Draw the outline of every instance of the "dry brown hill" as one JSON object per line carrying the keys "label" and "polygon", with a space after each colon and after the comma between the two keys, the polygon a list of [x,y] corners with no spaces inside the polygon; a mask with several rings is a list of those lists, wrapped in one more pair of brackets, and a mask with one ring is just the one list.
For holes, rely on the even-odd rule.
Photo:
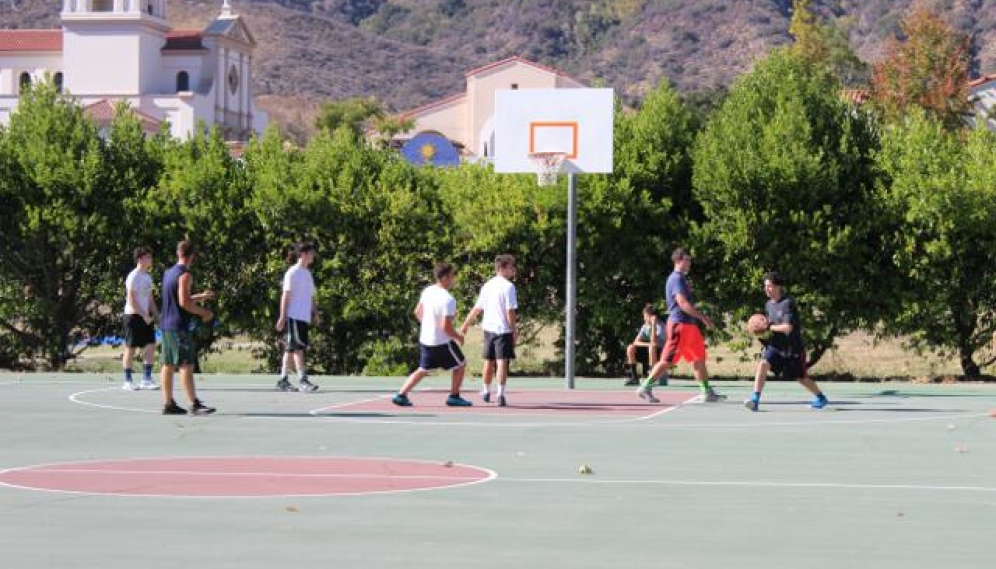
{"label": "dry brown hill", "polygon": [[[360,96],[375,97],[394,110],[411,108],[463,89],[463,71],[514,54],[563,70],[584,81],[612,86],[632,102],[665,76],[684,91],[696,91],[726,85],[772,46],[787,42],[791,0],[231,0],[236,12],[244,16],[259,43],[255,73],[257,94],[281,122],[302,120],[316,101]],[[876,59],[886,40],[894,35],[901,15],[913,1],[933,3],[961,30],[973,34],[978,71],[996,71],[996,0],[813,0],[817,11],[848,29],[853,45],[865,59]],[[0,24],[4,27],[57,27],[61,0],[0,0]],[[170,0],[170,19],[178,26],[200,26],[218,13],[222,0]]]}

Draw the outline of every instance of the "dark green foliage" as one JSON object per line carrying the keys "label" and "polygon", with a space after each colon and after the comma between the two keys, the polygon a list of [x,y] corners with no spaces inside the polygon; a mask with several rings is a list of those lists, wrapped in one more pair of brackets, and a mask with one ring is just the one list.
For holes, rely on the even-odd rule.
{"label": "dark green foliage", "polygon": [[738,81],[697,142],[695,154],[694,197],[703,206],[705,220],[698,231],[703,245],[700,254],[712,268],[706,271],[708,298],[715,301],[719,314],[729,314],[737,324],[764,305],[760,279],[767,270],[778,270],[790,280],[790,292],[798,299],[811,360],[814,364],[839,336],[861,326],[870,326],[885,314],[885,296],[880,287],[889,285],[877,228],[879,204],[873,200],[871,154],[876,142],[866,115],[847,105],[839,96],[839,85],[822,67],[786,50],[777,50]]}

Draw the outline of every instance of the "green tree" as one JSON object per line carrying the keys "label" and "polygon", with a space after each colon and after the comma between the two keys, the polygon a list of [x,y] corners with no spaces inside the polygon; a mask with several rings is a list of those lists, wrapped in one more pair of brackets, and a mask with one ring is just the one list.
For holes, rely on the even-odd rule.
{"label": "green tree", "polygon": [[117,271],[116,252],[127,229],[118,222],[124,218],[126,192],[109,182],[104,148],[95,126],[85,118],[82,108],[48,81],[29,87],[22,93],[18,109],[11,117],[9,128],[0,132],[0,166],[4,167],[0,182],[0,211],[2,215],[0,239],[0,322],[5,343],[9,340],[28,361],[41,357],[53,368],[62,368],[74,355],[73,345],[83,337],[102,334],[119,326],[118,299],[114,298],[109,285]]}
{"label": "green tree", "polygon": [[618,112],[615,121],[614,174],[580,177],[579,212],[578,330],[577,363],[579,373],[594,374],[618,373],[625,360],[625,346],[631,340],[640,321],[642,306],[649,302],[661,304],[664,279],[670,266],[669,254],[687,232],[691,219],[698,215],[691,191],[691,150],[698,127],[695,117],[668,82],[663,81],[649,94],[635,113]]}
{"label": "green tree", "polygon": [[737,322],[763,305],[761,282],[764,271],[778,269],[792,282],[791,292],[799,301],[812,364],[816,363],[837,337],[859,327],[874,324],[886,309],[880,287],[860,287],[855,283],[883,282],[880,239],[876,231],[877,216],[872,183],[870,152],[876,143],[867,116],[850,107],[838,96],[839,84],[825,69],[788,50],[775,50],[750,73],[739,79],[722,107],[714,116],[697,141],[694,156],[694,194],[704,209],[705,220],[697,233],[701,259],[705,261],[703,298],[717,301],[716,314],[730,314]]}
{"label": "green tree", "polygon": [[918,106],[940,120],[950,129],[964,128],[972,109],[968,88],[968,78],[971,54],[969,37],[958,33],[937,14],[920,7],[911,10],[902,21],[901,28],[903,39],[893,41],[883,59],[875,65],[872,80],[872,97],[891,120],[897,120]]}
{"label": "green tree", "polygon": [[854,86],[865,85],[869,78],[869,65],[859,58],[853,49],[848,38],[846,29],[836,21],[821,21],[811,9],[811,0],[793,0],[792,16],[789,28],[789,33],[795,41],[791,49],[805,59],[816,64],[825,65],[836,78],[845,86]]}
{"label": "green tree", "polygon": [[943,122],[914,109],[903,123],[890,126],[885,131],[877,162],[884,175],[879,188],[894,228],[890,245],[891,259],[904,281],[901,310],[897,317],[885,322],[886,331],[907,334],[913,347],[953,352],[958,358],[965,376],[976,379],[981,373],[980,367],[993,364],[993,359],[981,364],[976,362],[976,353],[991,342],[996,326],[996,288],[992,285],[996,263],[996,229],[996,134],[984,128],[968,131],[949,132]]}

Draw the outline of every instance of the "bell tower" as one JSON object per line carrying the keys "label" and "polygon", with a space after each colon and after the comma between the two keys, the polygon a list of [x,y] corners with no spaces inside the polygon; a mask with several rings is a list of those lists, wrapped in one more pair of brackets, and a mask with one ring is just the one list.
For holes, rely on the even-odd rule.
{"label": "bell tower", "polygon": [[167,0],[64,0],[61,15],[63,30],[63,68],[71,71],[64,78],[66,90],[75,95],[98,95],[125,96],[156,92],[161,64],[161,50],[165,43],[169,26],[167,20]]}

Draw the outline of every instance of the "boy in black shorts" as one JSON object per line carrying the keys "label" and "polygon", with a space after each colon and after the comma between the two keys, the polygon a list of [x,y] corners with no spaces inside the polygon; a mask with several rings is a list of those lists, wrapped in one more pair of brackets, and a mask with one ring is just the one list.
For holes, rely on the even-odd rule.
{"label": "boy in black shorts", "polygon": [[410,375],[401,389],[391,401],[397,406],[413,406],[407,395],[431,370],[440,368],[451,371],[451,390],[445,402],[447,406],[458,407],[472,406],[471,402],[464,399],[459,395],[466,367],[466,361],[459,345],[463,343],[465,337],[455,330],[453,324],[456,314],[456,301],[449,292],[455,279],[453,266],[448,263],[440,263],[435,266],[433,273],[436,283],[424,289],[414,312],[416,317],[420,322],[420,360],[418,368]]}
{"label": "boy in black shorts", "polygon": [[792,297],[786,296],[784,281],[777,272],[769,272],[764,278],[764,290],[769,299],[765,305],[770,336],[762,340],[764,350],[756,371],[753,394],[744,403],[746,408],[752,411],[758,411],[762,391],[769,371],[785,379],[795,379],[815,396],[809,405],[815,409],[822,409],[828,404],[828,400],[815,382],[807,376],[804,344],[802,338],[800,321],[795,301]]}
{"label": "boy in black shorts", "polygon": [[[153,323],[158,314],[152,291],[153,285],[149,270],[154,260],[150,249],[142,247],[135,250],[134,255],[136,266],[125,279],[126,299],[124,313],[124,341],[125,347],[123,355],[124,381],[122,388],[126,390],[155,390],[160,388],[152,379],[152,375],[156,344]],[[143,352],[143,378],[140,386],[135,384],[132,377],[132,366],[135,354],[140,348]]]}

